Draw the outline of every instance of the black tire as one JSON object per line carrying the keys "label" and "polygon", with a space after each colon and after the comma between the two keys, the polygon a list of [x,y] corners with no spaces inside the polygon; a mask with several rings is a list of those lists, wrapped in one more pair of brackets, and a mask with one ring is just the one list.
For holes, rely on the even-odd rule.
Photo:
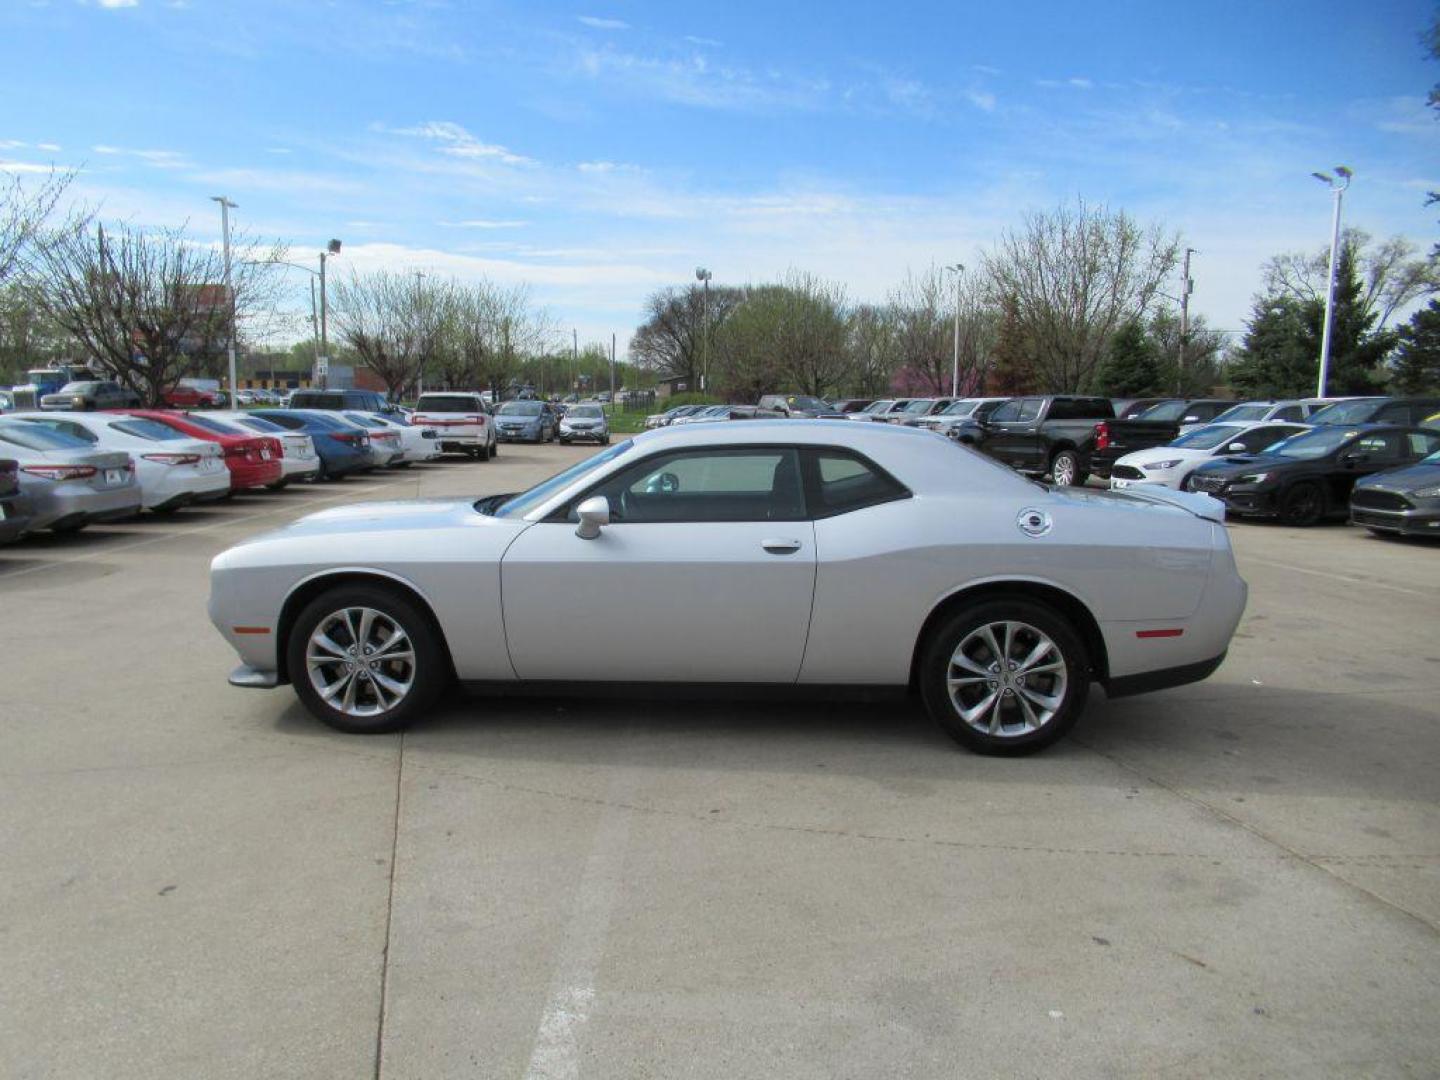
{"label": "black tire", "polygon": [[[408,597],[384,586],[350,585],[329,590],[308,603],[293,624],[285,645],[288,671],[297,696],[312,714],[332,728],[352,734],[377,734],[401,730],[409,725],[431,706],[451,682],[452,674],[442,639],[426,614]],[[349,608],[368,608],[378,612],[404,631],[410,642],[413,658],[410,689],[391,709],[364,716],[351,715],[329,704],[312,683],[306,656],[306,644],[318,625],[336,612]],[[355,676],[358,696],[367,692],[359,676]],[[397,678],[403,665],[389,669]],[[349,641],[336,639],[343,646]]]}
{"label": "black tire", "polygon": [[500,447],[499,439],[489,446],[489,456],[491,460],[498,456]]}
{"label": "black tire", "polygon": [[[1023,755],[1045,748],[1064,736],[1080,717],[1089,691],[1089,654],[1078,632],[1060,613],[1041,603],[1018,596],[990,598],[945,619],[931,634],[924,647],[919,673],[919,688],[928,712],[956,742],[976,753],[995,755]],[[997,705],[981,714],[981,721],[1000,710],[1000,732],[982,731],[965,720],[952,700],[948,683],[952,658],[966,638],[987,625],[1006,622],[1024,624],[1025,629],[1015,631],[1011,652],[1023,658],[1038,642],[1038,633],[1048,638],[1063,665],[1064,682],[1059,701],[1040,726],[1023,731],[1020,684],[1007,692],[996,686]],[[1038,695],[1057,689],[1058,673],[1031,675],[1029,690]],[[969,699],[973,707],[992,694],[989,682],[956,690],[962,701]],[[982,644],[982,666],[999,659]],[[1045,667],[1046,652],[1038,663]],[[1017,729],[1006,735],[1006,726]]]}
{"label": "black tire", "polygon": [[569,438],[561,436],[559,442],[564,446],[569,446],[571,442]]}
{"label": "black tire", "polygon": [[1317,484],[1311,481],[1300,481],[1283,491],[1279,498],[1280,519],[1284,524],[1297,527],[1306,527],[1314,525],[1325,515],[1325,495],[1323,489]]}
{"label": "black tire", "polygon": [[1084,484],[1086,477],[1080,467],[1078,456],[1073,450],[1061,450],[1055,454],[1050,463],[1049,472],[1056,486],[1078,486]]}
{"label": "black tire", "polygon": [[274,483],[266,485],[266,490],[278,492],[285,489],[289,483],[289,479],[282,479]]}
{"label": "black tire", "polygon": [[1374,537],[1385,540],[1395,539],[1395,535],[1387,530],[1378,529],[1366,526],[1367,530]]}
{"label": "black tire", "polygon": [[601,445],[609,445],[610,439],[608,434],[601,439]]}

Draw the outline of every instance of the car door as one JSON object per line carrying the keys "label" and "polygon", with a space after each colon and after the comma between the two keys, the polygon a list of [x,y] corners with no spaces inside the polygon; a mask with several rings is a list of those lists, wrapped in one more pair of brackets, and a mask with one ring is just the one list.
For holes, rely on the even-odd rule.
{"label": "car door", "polygon": [[1039,428],[1039,417],[1043,398],[1015,398],[997,408],[988,421],[983,447],[987,454],[1014,467],[1031,467],[1037,456],[1036,448]]}
{"label": "car door", "polygon": [[1354,484],[1364,476],[1400,466],[1408,460],[1409,447],[1405,432],[1393,430],[1369,432],[1352,441],[1335,455],[1335,466],[1329,477],[1329,485],[1335,506],[1347,506]]}
{"label": "car door", "polygon": [[[523,532],[508,548],[501,566],[505,631],[511,662],[521,680],[789,683],[797,679],[808,631],[816,567],[813,523],[807,519],[795,447],[698,447],[653,456],[596,485],[559,512]],[[576,505],[596,495],[608,499],[612,519],[593,540],[576,535]]]}

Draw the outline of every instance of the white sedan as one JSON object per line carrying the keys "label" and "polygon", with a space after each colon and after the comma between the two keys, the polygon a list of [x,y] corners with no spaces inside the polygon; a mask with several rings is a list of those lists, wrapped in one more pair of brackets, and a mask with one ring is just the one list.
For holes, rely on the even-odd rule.
{"label": "white sedan", "polygon": [[192,438],[168,426],[146,418],[106,412],[44,413],[14,413],[13,419],[26,421],[83,441],[98,451],[124,452],[130,456],[141,493],[143,509],[162,514],[193,502],[225,498],[230,492],[230,475],[218,443]]}
{"label": "white sedan", "polygon": [[321,463],[311,435],[291,430],[246,410],[208,412],[202,419],[191,415],[190,421],[219,420],[235,429],[243,429],[245,434],[256,432],[274,437],[282,443],[282,480],[270,487],[279,490],[293,481],[313,480],[319,478]]}
{"label": "white sedan", "polygon": [[1185,480],[1200,466],[1228,455],[1256,453],[1273,444],[1309,429],[1311,425],[1273,421],[1264,423],[1226,422],[1212,423],[1183,435],[1166,445],[1132,452],[1117,459],[1112,467],[1110,483],[1111,490],[1124,490],[1147,485],[1160,486],[1183,491]]}
{"label": "white sedan", "polygon": [[[1094,682],[1112,697],[1203,680],[1222,662],[1246,601],[1217,500],[1150,487],[1131,493],[1046,488],[941,436],[899,426],[788,420],[670,427],[618,443],[521,494],[352,505],[323,511],[224,551],[213,561],[210,618],[243,661],[230,682],[253,688],[288,683],[317,718],[352,733],[391,731],[419,719],[454,678],[470,688],[553,692],[598,684],[776,688],[833,696],[917,689],[932,715],[958,742],[981,752],[1024,752],[1050,744],[1074,724]],[[604,624],[571,617],[576,598]]]}
{"label": "white sedan", "polygon": [[420,426],[372,413],[344,413],[357,423],[362,417],[367,426],[381,425],[378,430],[394,431],[400,438],[402,457],[392,464],[407,466],[413,463],[434,460],[442,455],[436,431],[433,427]]}

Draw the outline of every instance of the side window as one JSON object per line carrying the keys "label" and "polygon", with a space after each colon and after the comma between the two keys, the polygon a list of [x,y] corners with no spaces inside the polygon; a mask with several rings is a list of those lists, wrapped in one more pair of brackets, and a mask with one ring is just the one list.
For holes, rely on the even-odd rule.
{"label": "side window", "polygon": [[1374,422],[1385,423],[1408,423],[1410,419],[1410,409],[1407,403],[1392,403],[1381,408],[1374,417]]}
{"label": "side window", "polygon": [[1299,433],[1303,429],[1296,427],[1281,425],[1267,425],[1247,432],[1235,440],[1243,444],[1248,452],[1257,452],[1295,434]]}
{"label": "side window", "polygon": [[[745,448],[741,449],[714,449],[673,454],[642,462],[603,483],[575,502],[599,495],[608,498],[613,523],[793,521],[806,518],[798,451],[791,448]],[[577,520],[573,505],[567,519]]]}
{"label": "side window", "polygon": [[1405,434],[1406,449],[1410,458],[1421,458],[1440,450],[1440,434],[1432,434],[1424,432],[1410,432]]}
{"label": "side window", "polygon": [[811,483],[811,516],[817,518],[833,516],[909,497],[909,491],[870,462],[857,455],[839,450],[821,449],[806,452],[812,460]]}
{"label": "side window", "polygon": [[1052,401],[1048,420],[1065,420],[1078,418],[1080,411],[1077,407],[1078,403],[1067,399],[1057,398]]}
{"label": "side window", "polygon": [[1302,414],[1304,408],[1299,405],[1292,405],[1281,408],[1274,413],[1272,418],[1277,420],[1300,421],[1304,418]]}
{"label": "side window", "polygon": [[1371,461],[1399,460],[1402,456],[1401,433],[1393,432],[1383,432],[1363,437],[1353,444],[1350,453],[1364,455]]}

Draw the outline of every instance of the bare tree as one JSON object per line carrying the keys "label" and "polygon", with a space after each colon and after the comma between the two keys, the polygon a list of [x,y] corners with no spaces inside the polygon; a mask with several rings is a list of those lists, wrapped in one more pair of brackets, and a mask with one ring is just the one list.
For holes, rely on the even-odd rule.
{"label": "bare tree", "polygon": [[[1345,229],[1341,244],[1342,255],[1350,258],[1361,276],[1362,288],[1358,306],[1363,316],[1375,316],[1374,330],[1383,331],[1393,314],[1415,301],[1440,292],[1440,263],[1417,254],[1416,246],[1400,235],[1372,246],[1372,237],[1362,229]],[[1304,303],[1324,303],[1329,269],[1329,247],[1310,253],[1290,253],[1273,257],[1264,266],[1266,293],[1291,297]]]}
{"label": "bare tree", "polygon": [[26,249],[42,231],[56,204],[73,179],[75,172],[52,170],[36,187],[27,189],[18,175],[0,180],[0,287],[4,286],[20,268]]}
{"label": "bare tree", "polygon": [[731,396],[753,399],[761,393],[790,390],[821,396],[844,385],[850,373],[852,358],[848,340],[848,311],[843,287],[808,274],[792,271],[780,283],[747,288],[742,302],[731,311],[717,335],[714,362],[718,377],[716,383],[725,387]]}
{"label": "bare tree", "polygon": [[399,400],[418,378],[427,357],[435,351],[445,326],[447,285],[427,281],[421,275],[381,270],[365,274],[352,273],[348,281],[342,280],[335,285],[331,311],[340,339],[355,352],[358,359],[385,383],[390,400]]}
{"label": "bare tree", "polygon": [[1156,225],[1142,227],[1124,213],[1088,206],[1083,202],[1027,216],[1021,229],[1004,233],[995,249],[983,256],[990,297],[997,308],[1012,302],[1018,327],[1031,351],[1035,372],[1045,389],[1058,392],[1082,390],[1091,382],[1113,332],[1124,321],[1145,316],[1178,262],[1179,238]]}
{"label": "bare tree", "polygon": [[646,318],[629,343],[629,355],[640,366],[649,368],[664,378],[685,378],[692,389],[698,389],[707,340],[706,315],[708,308],[708,341],[713,345],[725,321],[744,296],[743,290],[727,287],[711,287],[707,299],[704,289],[697,284],[682,288],[666,288],[653,293],[646,301]]}
{"label": "bare tree", "polygon": [[161,404],[163,394],[181,378],[213,363],[224,350],[234,323],[274,305],[275,294],[274,264],[286,254],[279,246],[264,249],[244,236],[232,240],[233,295],[225,291],[223,256],[218,248],[189,241],[183,228],[146,231],[124,224],[108,228],[79,215],[58,228],[36,235],[28,265],[32,287],[49,317],[82,348],[87,361],[101,366],[152,404]]}

